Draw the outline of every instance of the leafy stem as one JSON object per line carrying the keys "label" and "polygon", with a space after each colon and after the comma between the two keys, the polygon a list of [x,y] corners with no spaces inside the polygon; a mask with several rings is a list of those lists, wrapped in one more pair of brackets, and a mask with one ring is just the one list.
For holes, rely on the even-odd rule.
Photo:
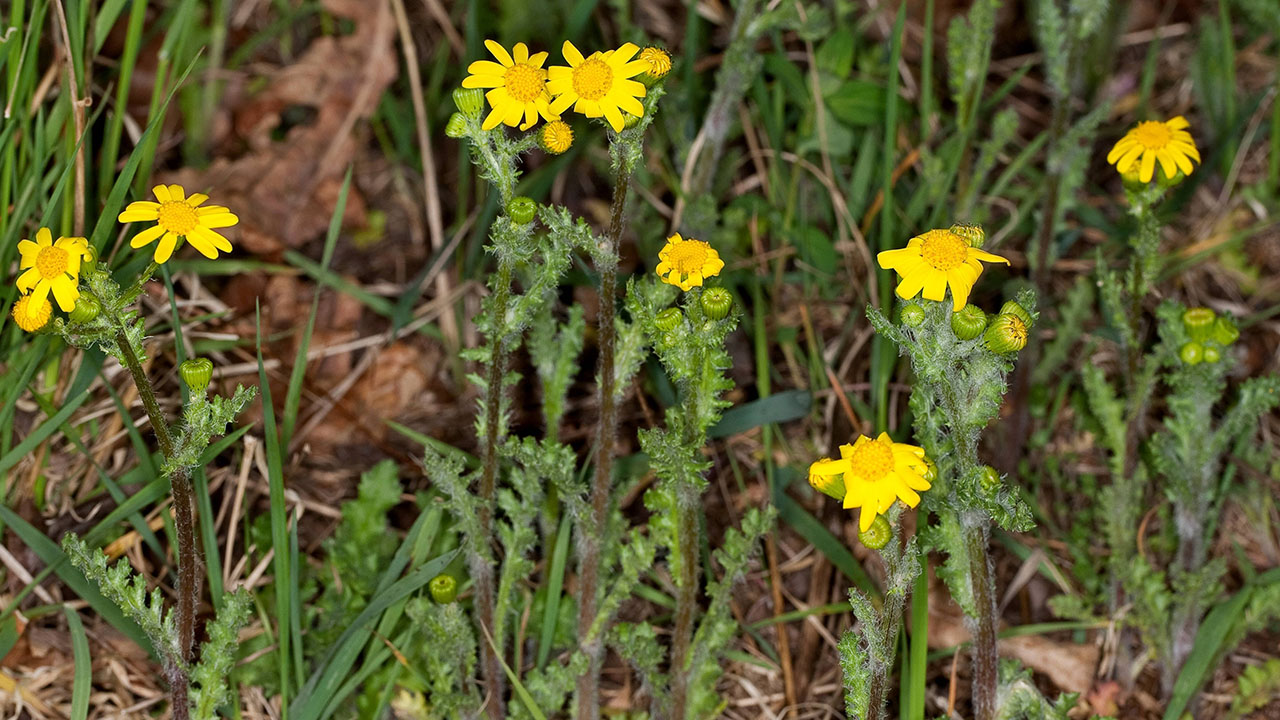
{"label": "leafy stem", "polygon": [[[173,497],[174,520],[178,543],[178,579],[176,621],[179,657],[172,661],[166,669],[170,685],[172,711],[176,720],[186,720],[189,716],[188,690],[189,684],[187,665],[190,660],[194,637],[195,612],[201,591],[199,575],[196,571],[199,556],[195,538],[193,506],[193,490],[189,474],[185,467],[177,467],[169,476]],[[157,401],[153,387],[121,324],[115,338],[122,358],[131,375],[163,455],[168,460],[175,456],[175,446],[165,417]]]}

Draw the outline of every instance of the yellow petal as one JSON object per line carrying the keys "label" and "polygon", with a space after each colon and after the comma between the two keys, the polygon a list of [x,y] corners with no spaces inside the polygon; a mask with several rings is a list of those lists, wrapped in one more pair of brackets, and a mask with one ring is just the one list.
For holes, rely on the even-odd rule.
{"label": "yellow petal", "polygon": [[514,64],[510,54],[500,44],[495,41],[487,39],[484,44],[499,62],[506,67],[510,67]]}

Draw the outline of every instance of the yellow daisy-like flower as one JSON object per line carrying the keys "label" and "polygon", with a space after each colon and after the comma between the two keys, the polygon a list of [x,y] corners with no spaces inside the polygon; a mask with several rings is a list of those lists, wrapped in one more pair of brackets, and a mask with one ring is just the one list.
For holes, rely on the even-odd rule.
{"label": "yellow daisy-like flower", "polygon": [[970,246],[965,239],[949,230],[934,229],[910,240],[905,248],[880,252],[876,258],[881,268],[896,270],[903,280],[897,287],[897,294],[904,299],[910,299],[923,289],[923,296],[928,300],[943,301],[949,285],[953,299],[953,310],[957,312],[966,305],[968,297],[982,270],[981,261],[1010,263],[1007,259]]}
{"label": "yellow daisy-like flower", "polygon": [[156,185],[152,191],[159,202],[133,201],[118,217],[119,222],[157,221],[157,225],[143,231],[133,238],[130,244],[135,250],[159,239],[154,256],[155,263],[165,263],[170,259],[180,238],[184,238],[203,255],[215,260],[220,252],[230,252],[232,247],[229,241],[213,229],[235,226],[239,218],[226,207],[213,205],[201,206],[209,197],[198,192],[187,197],[182,185]]}
{"label": "yellow daisy-like flower", "polygon": [[655,80],[663,77],[672,69],[672,58],[668,52],[658,47],[647,47],[640,51],[639,59],[648,64],[647,75]]}
{"label": "yellow daisy-like flower", "polygon": [[616,50],[606,53],[594,53],[589,57],[584,57],[571,42],[566,41],[561,49],[569,66],[552,66],[549,70],[548,89],[555,98],[551,105],[552,112],[561,113],[573,106],[574,111],[591,118],[603,117],[617,133],[624,129],[623,111],[640,118],[644,112],[643,104],[637,99],[646,96],[646,88],[642,83],[629,79],[650,70],[650,62],[632,59],[640,49],[634,44],[628,42]]}
{"label": "yellow daisy-like flower", "polygon": [[685,239],[677,233],[668,238],[667,244],[659,253],[660,262],[656,270],[663,282],[677,286],[686,291],[703,284],[704,279],[717,275],[725,267],[716,250],[707,243],[696,239]]}
{"label": "yellow daisy-like flower", "polygon": [[47,298],[39,302],[34,302],[32,294],[21,295],[12,308],[12,316],[20,328],[27,332],[34,332],[47,325],[52,313],[52,306]]}
{"label": "yellow daisy-like flower", "polygon": [[574,140],[574,134],[571,127],[561,119],[545,124],[539,132],[538,137],[540,146],[549,153],[560,154],[566,151],[571,147]]}
{"label": "yellow daisy-like flower", "polygon": [[1151,182],[1155,166],[1158,160],[1165,178],[1174,179],[1179,169],[1188,176],[1193,170],[1192,160],[1201,161],[1194,139],[1187,130],[1189,123],[1184,117],[1178,116],[1164,122],[1152,121],[1141,122],[1122,137],[1107,154],[1107,162],[1115,165],[1119,173],[1126,174],[1136,170],[1141,183]]}
{"label": "yellow daisy-like flower", "polygon": [[559,116],[549,108],[551,97],[547,89],[547,72],[542,66],[548,55],[545,51],[530,55],[525,43],[517,43],[509,54],[499,43],[487,39],[484,44],[498,61],[475,61],[468,68],[469,76],[462,81],[462,88],[488,88],[486,95],[492,110],[482,123],[482,129],[489,130],[502,123],[525,131],[537,123],[539,114],[548,121],[558,120]]}
{"label": "yellow daisy-like flower", "polygon": [[86,238],[77,237],[61,237],[55,242],[48,227],[37,230],[36,241],[22,240],[18,246],[21,255],[20,268],[26,271],[18,277],[16,285],[21,293],[31,293],[31,300],[25,306],[30,321],[35,322],[51,292],[63,312],[71,312],[79,296],[78,283],[82,260],[91,257]]}
{"label": "yellow daisy-like flower", "polygon": [[809,484],[823,493],[843,501],[843,508],[861,508],[859,522],[860,532],[867,532],[877,515],[886,513],[895,500],[900,500],[909,507],[915,508],[920,502],[918,491],[930,490],[931,484],[925,477],[928,467],[923,448],[901,443],[894,443],[886,433],[881,433],[876,439],[860,435],[853,445],[841,445],[841,458],[834,460],[825,458],[812,464],[809,471]]}

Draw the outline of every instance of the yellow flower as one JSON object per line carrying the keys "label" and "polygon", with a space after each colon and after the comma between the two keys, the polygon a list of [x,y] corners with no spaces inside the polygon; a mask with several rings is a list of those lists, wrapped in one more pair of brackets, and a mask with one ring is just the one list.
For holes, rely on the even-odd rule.
{"label": "yellow flower", "polygon": [[943,301],[949,284],[953,299],[953,310],[958,312],[966,305],[968,297],[982,270],[981,261],[1010,263],[1007,259],[970,246],[966,240],[949,230],[934,229],[910,240],[905,248],[880,252],[876,258],[881,268],[896,270],[903,280],[897,287],[897,294],[904,299],[910,299],[923,289],[923,296],[928,300]]}
{"label": "yellow flower", "polygon": [[12,315],[16,323],[26,332],[34,332],[47,325],[52,313],[52,306],[47,298],[39,302],[34,302],[32,294],[21,295],[13,307]]}
{"label": "yellow flower", "polygon": [[37,232],[35,241],[23,240],[18,246],[21,255],[20,268],[26,270],[18,277],[16,285],[21,293],[31,293],[32,300],[25,305],[29,321],[34,322],[42,310],[51,291],[59,307],[65,312],[71,312],[79,295],[78,284],[81,261],[90,257],[86,239],[78,237],[60,237],[55,243],[48,228],[40,228]]}
{"label": "yellow flower", "polygon": [[547,72],[542,66],[548,55],[545,51],[530,55],[525,43],[516,43],[511,54],[494,40],[486,40],[485,45],[499,62],[475,61],[468,68],[469,76],[462,81],[463,88],[490,88],[486,95],[492,110],[482,123],[482,129],[489,130],[503,123],[509,126],[527,130],[537,123],[539,114],[548,121],[559,120],[559,115],[549,109],[551,97],[547,90]]}
{"label": "yellow flower", "polygon": [[656,270],[663,282],[677,286],[686,291],[703,284],[704,279],[719,274],[724,265],[717,252],[708,243],[694,239],[685,239],[677,232],[669,238],[666,245],[659,253],[660,262]]}
{"label": "yellow flower", "polygon": [[143,231],[132,239],[130,247],[139,248],[159,240],[154,256],[155,263],[165,263],[170,259],[180,238],[184,238],[203,255],[216,260],[219,251],[230,252],[233,248],[228,240],[213,229],[235,226],[239,219],[226,207],[213,205],[200,207],[209,196],[199,193],[186,197],[182,186],[174,184],[154,186],[153,193],[159,202],[133,201],[118,217],[119,222],[157,221],[157,225]]}
{"label": "yellow flower", "polygon": [[670,54],[661,48],[653,47],[646,47],[639,53],[639,59],[648,64],[647,75],[655,80],[663,77],[671,70],[672,64],[672,60]]}
{"label": "yellow flower", "polygon": [[1179,170],[1188,176],[1193,170],[1192,159],[1199,163],[1201,159],[1193,138],[1187,130],[1189,123],[1184,117],[1178,116],[1164,122],[1156,121],[1141,122],[1118,141],[1107,155],[1107,162],[1113,164],[1121,174],[1137,172],[1141,182],[1146,183],[1152,179],[1157,160],[1166,178],[1173,179]]}
{"label": "yellow flower", "polygon": [[572,144],[575,137],[571,127],[566,123],[560,120],[547,123],[540,131],[538,137],[540,146],[549,153],[560,154],[568,150]]}
{"label": "yellow flower", "polygon": [[650,70],[650,64],[643,60],[631,60],[640,49],[634,44],[628,42],[616,50],[606,53],[595,53],[585,58],[571,42],[566,41],[561,49],[569,66],[552,66],[549,70],[548,90],[556,97],[551,104],[552,113],[563,112],[572,106],[575,111],[589,118],[604,117],[616,133],[624,129],[622,110],[638,118],[644,114],[643,104],[637,99],[647,95],[644,85],[630,78]]}
{"label": "yellow flower", "polygon": [[843,508],[861,508],[859,522],[860,532],[867,532],[877,515],[885,514],[896,499],[913,508],[921,501],[917,491],[926,491],[932,486],[925,476],[929,468],[922,448],[906,444],[893,442],[886,433],[881,433],[876,439],[860,435],[853,445],[841,445],[841,458],[834,460],[824,458],[812,464],[809,471],[810,484],[823,493],[843,501]]}

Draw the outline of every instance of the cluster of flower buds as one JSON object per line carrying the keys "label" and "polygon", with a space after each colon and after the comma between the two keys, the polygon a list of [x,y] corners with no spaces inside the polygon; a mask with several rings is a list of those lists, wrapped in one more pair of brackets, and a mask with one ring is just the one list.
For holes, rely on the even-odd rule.
{"label": "cluster of flower buds", "polygon": [[[970,341],[981,337],[984,345],[992,352],[999,354],[1009,354],[1017,352],[1025,347],[1033,321],[1029,312],[1015,301],[1007,301],[995,316],[989,316],[974,304],[967,304],[951,315],[950,326],[956,338],[963,341]],[[900,321],[905,327],[914,328],[921,326],[927,317],[925,311],[916,301],[904,304],[900,312]]]}
{"label": "cluster of flower buds", "polygon": [[1196,365],[1202,363],[1217,363],[1221,360],[1223,351],[1238,339],[1240,332],[1231,318],[1217,315],[1209,308],[1197,307],[1186,310],[1182,317],[1183,326],[1190,340],[1179,349],[1179,358],[1186,365]]}

